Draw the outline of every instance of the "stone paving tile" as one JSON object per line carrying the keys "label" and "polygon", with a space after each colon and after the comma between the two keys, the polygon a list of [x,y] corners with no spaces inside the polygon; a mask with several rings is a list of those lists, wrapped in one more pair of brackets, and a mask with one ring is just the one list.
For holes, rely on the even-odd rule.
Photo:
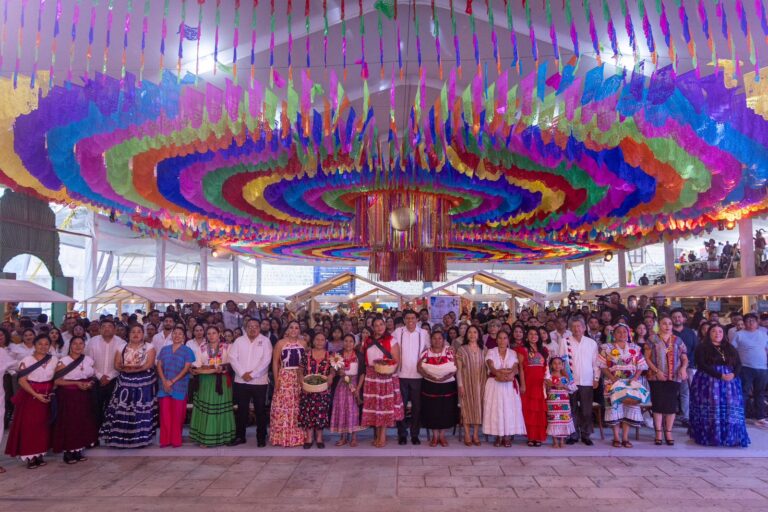
{"label": "stone paving tile", "polygon": [[463,488],[455,488],[458,497],[471,498],[501,498],[505,497],[512,498],[517,498],[518,496],[514,489],[511,487],[490,487],[476,488],[467,487]]}
{"label": "stone paving tile", "polygon": [[549,488],[552,487],[560,488],[579,487],[595,487],[594,482],[587,477],[561,476],[548,476],[538,476],[534,477],[537,482],[540,486]]}
{"label": "stone paving tile", "polygon": [[417,497],[430,498],[428,497],[438,498],[455,497],[457,492],[452,488],[439,488],[435,487],[431,488],[399,488],[397,491],[397,496],[402,497]]}
{"label": "stone paving tile", "polygon": [[426,487],[431,488],[442,488],[446,487],[450,488],[459,487],[480,487],[481,485],[479,477],[473,476],[452,476],[448,477],[438,476],[425,476]]}
{"label": "stone paving tile", "polygon": [[586,466],[564,465],[558,465],[556,464],[552,466],[559,476],[585,476],[589,477],[596,476],[608,476],[612,475],[608,468],[598,465]]}
{"label": "stone paving tile", "polygon": [[746,500],[754,500],[762,502],[762,508],[765,508],[768,503],[768,499],[757,492],[750,489],[740,488],[703,488],[691,487],[690,489],[695,493],[705,499],[721,499]]}
{"label": "stone paving tile", "polygon": [[457,466],[451,466],[450,471],[451,475],[456,476],[501,476],[503,473],[500,466],[496,465],[492,465],[487,465]]}
{"label": "stone paving tile", "polygon": [[420,466],[402,466],[398,468],[398,476],[450,476],[450,466],[445,466],[424,465]]}
{"label": "stone paving tile", "polygon": [[630,500],[638,500],[641,498],[628,487],[573,487],[572,489],[579,498],[594,499],[604,500],[605,499]]}
{"label": "stone paving tile", "polygon": [[548,475],[555,476],[558,474],[553,466],[501,466],[503,473],[507,476],[525,476]]}
{"label": "stone paving tile", "polygon": [[746,476],[722,477],[717,477],[715,478],[705,477],[703,478],[713,486],[721,488],[753,488],[768,487],[767,483],[761,479],[753,476]]}
{"label": "stone paving tile", "polygon": [[3,463],[10,470],[0,478],[0,512],[79,512],[96,507],[111,512],[162,510],[166,512],[189,512],[218,510],[222,512],[261,511],[319,512],[326,510],[364,510],[368,512],[473,512],[507,512],[512,509],[529,511],[600,512],[631,511],[666,512],[674,502],[675,511],[718,512],[768,510],[768,461],[744,458],[749,464],[740,465],[742,459],[701,458],[565,457],[329,457],[328,456],[252,457],[217,456],[168,458],[136,456],[111,459],[95,458],[83,465],[69,466],[51,458],[48,466],[31,473],[17,462]]}
{"label": "stone paving tile", "polygon": [[481,475],[480,480],[483,487],[493,487],[497,488],[514,487],[520,487],[537,486],[538,483],[533,476],[514,476],[492,477],[482,477]]}

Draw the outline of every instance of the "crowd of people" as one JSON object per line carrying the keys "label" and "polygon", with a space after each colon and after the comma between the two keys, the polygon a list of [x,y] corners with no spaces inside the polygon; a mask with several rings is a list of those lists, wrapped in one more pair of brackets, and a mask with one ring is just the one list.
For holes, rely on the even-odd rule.
{"label": "crowd of people", "polygon": [[513,312],[485,308],[445,315],[440,322],[431,322],[428,309],[314,313],[228,304],[168,306],[166,310],[90,320],[71,313],[57,329],[43,315],[35,321],[21,316],[0,327],[0,374],[5,374],[3,390],[12,399],[0,401],[13,412],[4,453],[22,459],[31,470],[45,465],[47,452],[62,453],[65,464],[87,461],[85,449],[97,445],[118,448],[139,448],[159,442],[160,447],[181,447],[186,422],[189,441],[203,447],[244,444],[249,424],[255,423],[256,445],[324,449],[326,432],[339,435],[335,446],[358,446],[357,433],[373,427],[373,446],[386,447],[388,429],[396,429],[397,444],[420,445],[424,428],[429,446],[449,446],[448,433],[460,425],[459,437],[467,447],[483,445],[482,435],[497,447],[509,447],[518,438],[531,447],[540,447],[550,438],[555,449],[579,442],[592,446],[594,402],[601,405],[602,422],[613,429],[612,446],[630,448],[629,429],[652,424],[655,445],[674,445],[673,428],[677,417],[695,443],[710,446],[749,446],[745,417],[767,428],[765,394],[768,381],[768,318],[731,313],[728,324],[714,312],[673,310],[644,296],[628,298],[627,306],[614,294],[601,300],[594,311],[588,305]]}

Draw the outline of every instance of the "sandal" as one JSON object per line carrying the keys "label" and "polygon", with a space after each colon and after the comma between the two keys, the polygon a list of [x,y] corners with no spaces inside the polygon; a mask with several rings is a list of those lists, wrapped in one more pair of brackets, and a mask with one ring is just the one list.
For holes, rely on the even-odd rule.
{"label": "sandal", "polygon": [[440,438],[438,442],[439,442],[440,446],[444,447],[448,447],[449,445],[448,441],[444,438]]}
{"label": "sandal", "polygon": [[339,447],[347,444],[347,440],[344,438],[340,438],[335,444],[335,446]]}
{"label": "sandal", "polygon": [[655,431],[656,437],[654,441],[654,444],[657,446],[661,446],[663,443],[661,436],[657,435],[659,434],[663,431],[661,430],[656,429]]}
{"label": "sandal", "polygon": [[[674,439],[671,439],[669,438],[665,435],[665,441],[666,445],[671,446],[673,446],[675,443]],[[669,434],[671,438],[672,431],[665,431],[665,434]]]}
{"label": "sandal", "polygon": [[621,446],[625,448],[632,448],[633,446],[633,445],[630,441],[626,440],[624,441],[622,441]]}
{"label": "sandal", "polygon": [[614,448],[618,448],[622,447],[622,443],[618,439],[614,439],[612,443],[612,445]]}
{"label": "sandal", "polygon": [[480,440],[478,439],[474,439],[472,442],[473,445],[477,446],[481,446],[482,444]]}
{"label": "sandal", "polygon": [[500,437],[497,437],[493,444],[494,447],[500,447],[502,446],[502,442]]}
{"label": "sandal", "polygon": [[508,438],[509,439],[505,439],[504,443],[504,447],[506,448],[510,448],[512,445],[512,440]]}
{"label": "sandal", "polygon": [[539,447],[542,446],[542,443],[538,441],[535,441],[534,444],[535,447]]}
{"label": "sandal", "polygon": [[430,448],[431,447],[435,447],[438,445],[438,441],[437,438],[432,438],[429,443]]}
{"label": "sandal", "polygon": [[1,466],[0,467],[0,474],[3,474],[7,472],[7,470]]}
{"label": "sandal", "polygon": [[354,448],[358,446],[357,440],[352,440],[349,444],[350,447]]}

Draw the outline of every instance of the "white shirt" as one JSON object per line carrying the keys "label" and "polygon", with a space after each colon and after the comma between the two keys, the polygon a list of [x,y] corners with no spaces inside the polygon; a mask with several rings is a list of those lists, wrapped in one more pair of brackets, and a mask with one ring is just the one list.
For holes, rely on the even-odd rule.
{"label": "white shirt", "polygon": [[[27,375],[27,380],[34,382],[50,382],[53,378],[58,361],[57,357],[52,356],[50,360]],[[39,362],[32,356],[28,356],[23,358],[19,365],[21,368],[22,364],[26,369]]]}
{"label": "white shirt", "polygon": [[566,329],[566,330],[562,335],[556,330],[551,331],[549,334],[551,342],[555,343],[559,346],[561,343],[564,336],[570,336],[572,335],[571,331]]}
{"label": "white shirt", "polygon": [[423,377],[417,372],[417,367],[420,356],[429,347],[429,337],[427,331],[417,326],[413,332],[409,331],[404,325],[394,330],[393,335],[393,345],[400,344],[400,368],[398,372],[398,377],[408,379],[420,379]]}
{"label": "white shirt", "polygon": [[[261,385],[268,385],[268,370],[271,364],[272,358],[272,345],[269,338],[259,333],[252,342],[245,334],[234,341],[229,353],[229,361],[235,373],[235,382],[240,384]],[[250,372],[252,379],[247,382],[241,377]]]}
{"label": "white shirt", "polygon": [[222,320],[226,329],[234,330],[242,327],[242,315],[237,311],[233,312],[227,311],[222,312]]}
{"label": "white shirt", "polygon": [[11,343],[8,347],[8,352],[11,357],[15,359],[17,363],[21,362],[25,357],[31,356],[34,352],[34,346],[28,347],[23,343]]}
{"label": "white shirt", "polygon": [[161,329],[158,333],[153,336],[152,341],[152,345],[155,349],[155,353],[159,355],[160,352],[163,347],[168,345],[172,345],[172,334],[173,330],[171,330],[167,336],[164,333]]}
{"label": "white shirt", "polygon": [[[83,361],[72,370],[64,376],[64,380],[80,380],[89,379],[94,376],[95,372],[93,359],[88,356],[84,356]],[[59,361],[66,367],[73,362],[73,358],[69,356],[65,356]]]}
{"label": "white shirt", "polygon": [[106,376],[111,380],[118,376],[118,372],[114,366],[115,354],[121,352],[125,346],[127,342],[115,335],[110,342],[106,342],[100,334],[89,340],[86,346],[85,353],[88,356],[94,361],[95,376],[100,380],[102,376]]}
{"label": "white shirt", "polygon": [[[5,347],[0,347],[0,380],[7,371],[14,369],[18,366],[18,361],[15,359],[13,357]],[[4,397],[3,389],[0,389],[0,397]],[[3,404],[0,404],[1,408]]]}
{"label": "white shirt", "polygon": [[595,381],[599,379],[599,369],[597,364],[598,358],[598,347],[596,341],[586,336],[582,336],[581,341],[576,341],[572,335],[565,335],[561,341],[558,354],[561,356],[568,356],[568,362],[565,364],[570,364],[575,384],[579,386],[588,386],[592,387]]}
{"label": "white shirt", "polygon": [[202,353],[200,349],[200,345],[198,343],[195,339],[191,339],[186,342],[186,346],[190,348],[193,352],[195,356],[195,360],[191,366],[195,368],[200,368],[202,365]]}

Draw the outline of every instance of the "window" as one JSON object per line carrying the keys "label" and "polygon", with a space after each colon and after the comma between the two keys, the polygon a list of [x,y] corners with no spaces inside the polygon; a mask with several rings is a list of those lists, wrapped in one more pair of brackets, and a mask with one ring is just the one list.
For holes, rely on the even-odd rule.
{"label": "window", "polygon": [[643,248],[634,250],[628,252],[628,257],[630,265],[640,265],[644,264],[645,260],[644,255],[645,257],[645,250]]}
{"label": "window", "polygon": [[589,289],[592,290],[599,290],[603,288],[603,283],[601,282],[592,282],[590,285]]}
{"label": "window", "polygon": [[549,281],[547,282],[546,291],[548,293],[558,293],[562,292],[562,283],[558,281]]}

